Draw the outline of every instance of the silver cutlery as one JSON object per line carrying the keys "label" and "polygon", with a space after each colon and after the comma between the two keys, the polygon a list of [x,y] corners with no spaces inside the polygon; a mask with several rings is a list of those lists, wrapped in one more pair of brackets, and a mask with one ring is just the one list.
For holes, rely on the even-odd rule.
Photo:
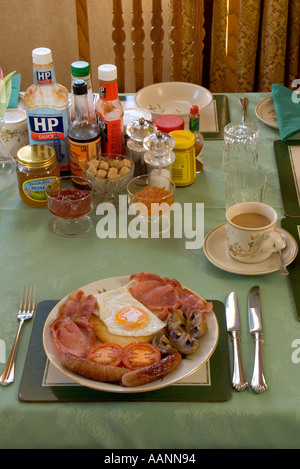
{"label": "silver cutlery", "polygon": [[242,121],[244,124],[246,117],[246,110],[248,103],[248,98],[244,97],[243,97],[241,98],[240,99],[240,103],[242,107],[243,113],[242,117]]}
{"label": "silver cutlery", "polygon": [[236,390],[241,391],[245,390],[248,386],[248,382],[245,373],[242,361],[240,346],[240,321],[237,298],[236,292],[231,292],[228,297],[226,303],[226,316],[227,330],[232,334],[233,350],[233,366],[232,385]]}
{"label": "silver cutlery", "polygon": [[251,288],[248,297],[248,311],[249,325],[250,333],[253,334],[255,343],[255,352],[253,373],[251,383],[251,387],[255,392],[260,393],[266,390],[268,386],[266,381],[263,364],[262,344],[263,344],[262,332],[263,330],[261,310],[260,297],[260,289],[257,285]]}
{"label": "silver cutlery", "polygon": [[289,275],[289,271],[286,266],[284,261],[282,252],[286,247],[287,243],[286,242],[286,238],[284,234],[285,233],[280,233],[281,236],[283,240],[283,244],[282,249],[278,251],[281,263],[280,272],[281,274],[285,275]]}
{"label": "silver cutlery", "polygon": [[4,369],[2,374],[0,378],[0,384],[4,386],[8,385],[14,381],[14,372],[17,350],[22,326],[25,320],[31,319],[34,313],[36,304],[36,287],[31,287],[30,292],[28,286],[26,287],[24,286],[20,303],[19,310],[17,317],[19,321],[18,329],[9,358]]}

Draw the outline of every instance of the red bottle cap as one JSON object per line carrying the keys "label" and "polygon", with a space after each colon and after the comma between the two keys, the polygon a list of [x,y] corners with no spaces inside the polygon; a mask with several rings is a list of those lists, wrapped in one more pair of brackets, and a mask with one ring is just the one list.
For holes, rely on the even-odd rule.
{"label": "red bottle cap", "polygon": [[183,130],[184,128],[184,120],[182,117],[175,115],[162,115],[153,120],[156,125],[158,130],[165,133],[170,133],[171,131],[178,130]]}
{"label": "red bottle cap", "polygon": [[192,105],[190,108],[190,114],[197,114],[199,113],[199,109],[197,105]]}

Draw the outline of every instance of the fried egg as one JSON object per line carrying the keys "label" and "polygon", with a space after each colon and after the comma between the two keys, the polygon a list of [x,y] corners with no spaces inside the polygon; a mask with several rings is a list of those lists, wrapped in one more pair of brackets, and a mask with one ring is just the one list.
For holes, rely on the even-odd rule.
{"label": "fried egg", "polygon": [[126,286],[114,290],[101,293],[96,296],[99,310],[99,316],[106,326],[111,334],[134,337],[151,335],[162,329],[166,324],[141,303],[132,296]]}

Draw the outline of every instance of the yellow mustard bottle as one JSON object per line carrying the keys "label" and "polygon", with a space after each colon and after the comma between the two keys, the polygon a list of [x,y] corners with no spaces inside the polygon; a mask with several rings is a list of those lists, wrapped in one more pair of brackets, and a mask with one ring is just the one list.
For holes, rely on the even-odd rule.
{"label": "yellow mustard bottle", "polygon": [[174,138],[175,142],[174,152],[175,154],[175,160],[172,166],[172,179],[176,186],[187,186],[191,184],[195,181],[196,177],[196,170],[195,147],[195,138],[194,134],[190,131],[184,130],[176,130],[169,133]]}

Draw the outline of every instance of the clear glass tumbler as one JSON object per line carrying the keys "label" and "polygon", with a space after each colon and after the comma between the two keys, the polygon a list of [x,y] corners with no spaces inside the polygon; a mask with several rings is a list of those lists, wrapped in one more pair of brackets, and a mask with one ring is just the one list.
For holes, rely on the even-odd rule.
{"label": "clear glass tumbler", "polygon": [[263,202],[266,187],[267,179],[266,175],[258,169],[252,168],[246,169],[238,169],[230,171],[226,174],[225,179],[226,205],[226,209],[235,204],[248,201],[257,202]]}
{"label": "clear glass tumbler", "polygon": [[255,124],[243,122],[238,122],[236,123],[231,123],[226,125],[224,129],[224,135],[223,156],[222,167],[225,172],[239,168],[258,168],[258,129]]}

